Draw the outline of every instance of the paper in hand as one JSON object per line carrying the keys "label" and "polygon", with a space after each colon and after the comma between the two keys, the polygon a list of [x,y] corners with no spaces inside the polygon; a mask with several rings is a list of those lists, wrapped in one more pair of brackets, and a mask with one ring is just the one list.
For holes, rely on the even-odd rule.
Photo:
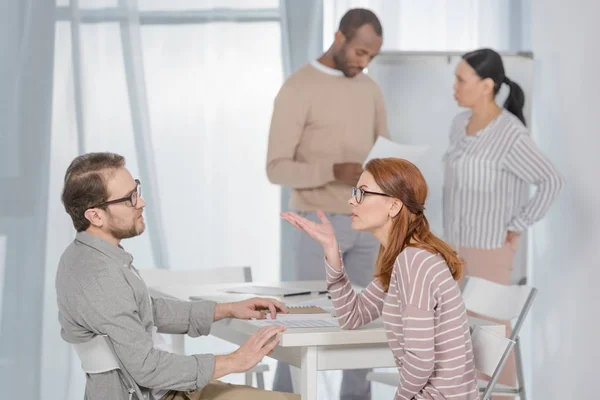
{"label": "paper in hand", "polygon": [[364,168],[369,160],[376,158],[386,158],[391,157],[405,159],[416,165],[418,161],[430,147],[425,145],[408,145],[400,144],[381,136],[379,136],[369,153],[363,165]]}

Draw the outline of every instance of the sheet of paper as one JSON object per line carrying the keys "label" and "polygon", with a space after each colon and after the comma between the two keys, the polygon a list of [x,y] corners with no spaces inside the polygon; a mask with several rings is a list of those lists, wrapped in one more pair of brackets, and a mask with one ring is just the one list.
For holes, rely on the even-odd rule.
{"label": "sheet of paper", "polygon": [[272,320],[268,319],[262,320],[249,320],[250,323],[259,327],[271,326],[275,325],[279,326],[283,326],[287,328],[319,328],[338,327],[339,325],[336,319],[330,318],[325,319],[280,319]]}
{"label": "sheet of paper", "polygon": [[268,296],[286,296],[300,294],[309,294],[313,293],[309,290],[300,288],[285,288],[279,287],[259,286],[255,286],[251,285],[247,286],[232,288],[224,291],[228,293],[249,294]]}
{"label": "sheet of paper", "polygon": [[416,165],[418,161],[425,153],[428,150],[429,146],[423,145],[410,145],[400,144],[386,138],[379,136],[369,153],[363,165],[363,168],[369,160],[376,158],[386,158],[391,157],[405,159]]}
{"label": "sheet of paper", "polygon": [[[275,320],[327,320],[334,319],[330,312],[322,312],[324,313],[304,314],[293,314],[277,313]],[[270,313],[266,313],[266,319],[272,319]]]}

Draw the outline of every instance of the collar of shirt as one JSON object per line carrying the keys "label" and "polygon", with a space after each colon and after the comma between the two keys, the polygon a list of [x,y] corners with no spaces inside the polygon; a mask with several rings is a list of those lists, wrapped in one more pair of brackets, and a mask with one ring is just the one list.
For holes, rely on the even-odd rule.
{"label": "collar of shirt", "polygon": [[76,240],[83,244],[95,249],[122,265],[129,266],[133,263],[133,256],[124,250],[122,246],[110,243],[98,237],[86,232],[78,232],[76,236]]}
{"label": "collar of shirt", "polygon": [[317,60],[311,60],[311,65],[322,72],[334,76],[343,77],[344,73],[341,71],[327,66],[321,63]]}

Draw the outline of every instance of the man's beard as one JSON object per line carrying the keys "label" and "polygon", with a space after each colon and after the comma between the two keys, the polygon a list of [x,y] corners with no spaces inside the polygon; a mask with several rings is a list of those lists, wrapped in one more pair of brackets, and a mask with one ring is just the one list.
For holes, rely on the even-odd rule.
{"label": "man's beard", "polygon": [[144,232],[145,226],[138,232],[136,228],[137,217],[130,226],[125,228],[119,227],[111,227],[109,231],[111,235],[115,238],[119,240],[126,239],[138,236]]}
{"label": "man's beard", "polygon": [[333,54],[333,59],[336,66],[338,70],[342,71],[347,78],[348,76],[347,69],[347,65],[345,57],[345,44],[339,51]]}

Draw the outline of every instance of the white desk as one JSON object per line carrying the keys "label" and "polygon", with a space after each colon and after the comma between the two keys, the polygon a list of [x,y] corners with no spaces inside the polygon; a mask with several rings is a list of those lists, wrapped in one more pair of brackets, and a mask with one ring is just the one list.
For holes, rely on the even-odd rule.
{"label": "white desk", "polygon": [[[378,320],[356,330],[343,330],[339,328],[290,328],[280,335],[280,342],[270,357],[300,368],[300,393],[303,400],[317,400],[317,371],[372,368],[395,367],[393,355],[389,348],[382,320]],[[195,285],[191,284],[149,288],[153,295],[160,295],[188,301],[190,296],[201,296],[206,299],[222,302],[243,300],[254,296],[224,293],[226,289],[238,286],[248,286],[250,283],[229,284]],[[212,324],[211,335],[238,345],[242,344],[260,328],[244,320],[232,319],[225,319]],[[324,281],[306,281],[300,282],[262,283],[252,282],[256,285],[306,288],[314,291],[325,290],[326,285]],[[324,295],[302,295],[277,299],[288,304],[303,302],[312,298],[321,300]],[[470,324],[485,326],[501,335],[505,335],[504,326],[494,324],[484,320],[470,319]]]}

